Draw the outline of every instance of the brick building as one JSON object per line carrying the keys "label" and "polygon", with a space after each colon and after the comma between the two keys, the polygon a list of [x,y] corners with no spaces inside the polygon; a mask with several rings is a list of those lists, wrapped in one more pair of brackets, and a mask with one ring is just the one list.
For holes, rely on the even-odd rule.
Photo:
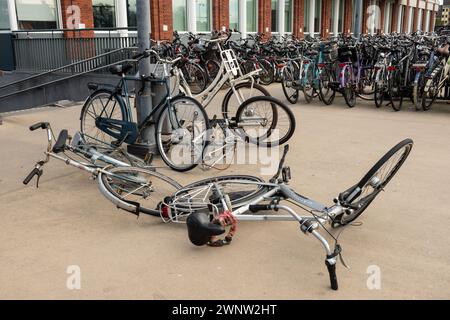
{"label": "brick building", "polygon": [[[267,34],[293,34],[297,36],[308,34],[319,35],[323,37],[341,32],[357,34],[361,33],[390,32],[412,32],[417,30],[430,31],[434,29],[436,13],[439,8],[439,0],[261,0],[150,0],[150,22],[153,39],[170,39],[173,30],[199,32],[207,32],[214,29],[231,28],[240,30],[242,33],[263,32]],[[136,26],[136,0],[0,0],[0,32],[23,30],[76,28],[115,28]],[[88,31],[82,36],[92,36],[105,31]]]}

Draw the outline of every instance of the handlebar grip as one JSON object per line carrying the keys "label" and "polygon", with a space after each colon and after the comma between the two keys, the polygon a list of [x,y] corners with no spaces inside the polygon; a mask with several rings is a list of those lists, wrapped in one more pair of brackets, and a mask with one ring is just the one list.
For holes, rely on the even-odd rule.
{"label": "handlebar grip", "polygon": [[330,279],[331,288],[334,290],[338,290],[338,285],[336,273],[336,263],[332,264],[331,264],[327,261],[325,261],[325,263],[327,267],[329,273]]}
{"label": "handlebar grip", "polygon": [[271,205],[269,204],[260,205],[262,204],[258,204],[254,205],[250,205],[248,210],[254,213],[260,211],[267,210],[271,210]]}
{"label": "handlebar grip", "polygon": [[49,127],[49,123],[47,122],[37,122],[39,123],[35,123],[35,124],[30,126],[29,129],[31,131],[33,131],[40,128],[43,129],[47,129]]}
{"label": "handlebar grip", "polygon": [[35,175],[39,174],[39,170],[38,168],[34,168],[23,181],[23,184],[27,185],[32,179]]}

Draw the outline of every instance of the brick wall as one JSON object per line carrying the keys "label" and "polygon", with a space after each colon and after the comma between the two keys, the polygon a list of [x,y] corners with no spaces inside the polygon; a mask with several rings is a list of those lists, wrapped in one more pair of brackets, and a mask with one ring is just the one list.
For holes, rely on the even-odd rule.
{"label": "brick wall", "polygon": [[405,9],[403,21],[402,32],[407,32],[408,30],[408,25],[410,13],[410,1],[408,0],[407,2],[407,6],[405,6]]}
{"label": "brick wall", "polygon": [[150,8],[151,34],[151,38],[157,40],[171,40],[173,35],[173,23],[172,4],[172,0],[150,0]]}
{"label": "brick wall", "polygon": [[271,0],[259,0],[258,3],[258,32],[266,34],[266,38],[269,34],[270,36],[271,28]]}
{"label": "brick wall", "polygon": [[304,17],[304,1],[300,0],[301,1],[297,0],[298,1],[294,1],[294,6],[293,11],[294,9],[293,26],[293,35],[298,38],[303,38],[304,34],[304,24],[305,26]]}
{"label": "brick wall", "polygon": [[[61,11],[63,23],[63,28],[67,29],[71,26],[67,22],[72,24],[76,24],[76,22],[71,16],[76,12],[68,9],[69,6],[78,6],[80,9],[80,24],[84,24],[86,26],[83,28],[94,28],[93,10],[92,5],[92,0],[61,0]],[[78,37],[89,38],[94,36],[94,31],[71,32],[69,31],[64,33],[65,37],[69,38],[74,37]],[[77,29],[80,28],[76,25],[73,27]]]}
{"label": "brick wall", "polygon": [[331,14],[332,10],[332,5],[331,0],[323,0],[322,3],[322,8],[321,33],[321,37],[324,38],[328,38],[332,27],[330,23]]}
{"label": "brick wall", "polygon": [[430,25],[429,30],[431,33],[434,29],[435,24],[436,12],[433,10],[430,15]]}
{"label": "brick wall", "polygon": [[391,28],[391,32],[396,32],[397,30],[397,23],[398,19],[399,7],[398,3],[394,3],[392,7],[392,11]]}
{"label": "brick wall", "polygon": [[426,22],[426,18],[428,10],[424,9],[423,8],[422,17],[422,23],[421,21],[422,25],[421,30],[424,31],[425,31]]}
{"label": "brick wall", "polygon": [[229,0],[212,0],[212,4],[213,24],[213,30],[222,30],[223,28],[228,29],[229,27]]}
{"label": "brick wall", "polygon": [[353,10],[352,5],[352,0],[345,0],[345,5],[344,12],[345,10],[344,17],[344,34],[348,34],[352,32],[352,14]]}

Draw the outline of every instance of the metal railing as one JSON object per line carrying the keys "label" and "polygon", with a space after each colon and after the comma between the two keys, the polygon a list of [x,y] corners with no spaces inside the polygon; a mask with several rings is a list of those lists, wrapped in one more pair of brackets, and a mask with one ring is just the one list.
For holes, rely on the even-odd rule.
{"label": "metal railing", "polygon": [[[93,72],[97,72],[108,73],[107,68],[113,65],[126,62],[135,64],[136,60],[132,59],[133,54],[139,48],[135,47],[127,47],[118,49],[89,58],[85,59],[66,65],[23,79],[0,86],[0,100],[12,96],[32,90],[40,88],[66,80],[81,76],[82,75]],[[59,78],[49,81],[40,83],[36,85],[26,86],[25,83],[46,76],[66,70],[81,69],[80,66],[93,66],[92,68],[71,74],[66,74]],[[19,87],[17,91],[10,90],[2,95],[1,92],[7,88],[14,86]],[[123,59],[117,60],[111,59],[111,55],[118,57],[123,57]],[[110,63],[97,64],[98,61],[106,61],[110,59]]]}
{"label": "metal railing", "polygon": [[[137,42],[137,36],[133,28],[96,28],[94,29],[63,29],[20,31],[14,31],[13,45],[17,71],[35,71],[39,72],[53,70],[66,66],[68,66],[57,71],[69,73],[81,73],[89,71],[103,65],[108,65],[114,62],[129,58],[117,49],[131,47],[135,46]],[[105,72],[102,68],[96,72]],[[98,57],[95,59],[90,59],[94,57]],[[77,63],[83,61],[83,63]]]}

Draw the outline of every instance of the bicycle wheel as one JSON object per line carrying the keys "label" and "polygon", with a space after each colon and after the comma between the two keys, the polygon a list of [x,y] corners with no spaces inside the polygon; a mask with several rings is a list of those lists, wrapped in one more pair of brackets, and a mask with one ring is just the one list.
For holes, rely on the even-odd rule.
{"label": "bicycle wheel", "polygon": [[207,76],[206,72],[203,68],[196,64],[192,62],[187,62],[182,69],[183,74],[190,89],[192,94],[198,94],[202,92],[206,88],[207,82]]}
{"label": "bicycle wheel", "polygon": [[107,173],[100,173],[99,178],[99,187],[102,193],[110,200],[119,207],[130,212],[136,212],[138,208],[140,212],[155,216],[160,216],[160,212],[159,207],[161,202],[166,196],[174,193],[181,188],[181,185],[172,179],[157,172],[135,167],[112,167],[107,169]]}
{"label": "bicycle wheel", "polygon": [[333,74],[329,68],[323,68],[320,73],[319,78],[319,95],[321,100],[324,104],[329,105],[334,101],[335,95],[335,91],[330,87],[330,83],[334,81],[333,76]]}
{"label": "bicycle wheel", "polygon": [[413,91],[412,98],[414,106],[416,111],[418,111],[422,110],[422,104],[423,86],[423,82],[424,82],[423,78],[423,74],[421,71],[416,77],[416,78],[413,85]]}
{"label": "bicycle wheel", "polygon": [[209,82],[212,82],[216,77],[220,69],[220,64],[216,61],[211,59],[207,61],[206,60],[206,64],[205,68],[207,72]]}
{"label": "bicycle wheel", "polygon": [[255,144],[269,147],[279,145],[288,141],[294,133],[296,124],[294,115],[290,109],[282,102],[272,97],[262,96],[251,98],[245,101],[239,108],[236,115],[236,124],[238,129],[238,133],[247,141]]}
{"label": "bicycle wheel", "polygon": [[202,154],[205,146],[209,139],[209,133],[210,125],[208,117],[204,109],[199,102],[192,98],[183,96],[179,96],[172,99],[168,105],[162,110],[156,123],[156,143],[161,157],[166,164],[174,170],[182,172],[190,170],[202,162]]}
{"label": "bicycle wheel", "polygon": [[339,199],[342,204],[350,208],[350,212],[339,216],[337,223],[341,225],[345,225],[353,221],[363,213],[363,212],[375,198],[386,186],[403,164],[411,151],[414,142],[410,139],[405,139],[388,151],[367,173],[356,185],[350,188],[339,195]]}
{"label": "bicycle wheel", "polygon": [[374,99],[375,105],[378,108],[380,108],[383,104],[385,97],[387,93],[386,85],[384,80],[380,80],[375,83]]}
{"label": "bicycle wheel", "polygon": [[274,74],[272,66],[270,62],[264,59],[260,59],[258,60],[259,68],[262,69],[259,74],[259,82],[264,85],[268,85],[274,82]]}
{"label": "bicycle wheel", "polygon": [[214,184],[219,187],[223,194],[228,195],[232,208],[236,209],[249,203],[266,192],[269,187],[265,184],[263,180],[257,177],[245,175],[228,175],[209,178],[197,181],[186,186],[175,192],[171,198],[176,207],[182,212],[185,211],[188,215],[194,211],[207,209],[208,203],[213,203],[219,210],[223,209],[223,204],[216,200],[211,187]]}
{"label": "bicycle wheel", "polygon": [[344,89],[343,94],[345,101],[348,107],[352,108],[355,106],[356,102],[356,93],[353,87],[351,70],[349,69],[352,67],[347,67],[344,72],[344,77],[346,80]]}
{"label": "bicycle wheel", "polygon": [[426,111],[430,110],[437,97],[439,93],[439,80],[441,77],[441,72],[437,73],[432,79],[428,79],[425,85],[424,91],[422,95],[421,105],[423,110]]}
{"label": "bicycle wheel", "polygon": [[295,70],[293,70],[292,64],[288,64],[283,68],[282,73],[282,86],[283,92],[286,98],[291,104],[295,104],[298,100],[299,94],[299,90],[294,87],[294,83],[295,79],[294,74],[295,74]]}
{"label": "bicycle wheel", "polygon": [[222,104],[222,116],[226,119],[230,119],[236,115],[237,111],[242,103],[246,100],[252,97],[257,96],[270,96],[270,93],[262,86],[256,83],[252,83],[251,81],[239,83],[232,88],[225,94]]}
{"label": "bicycle wheel", "polygon": [[387,89],[390,101],[390,104],[394,111],[400,111],[402,106],[403,100],[403,99],[400,86],[401,86],[401,81],[400,72],[397,70],[392,73],[389,76]]}
{"label": "bicycle wheel", "polygon": [[128,119],[125,104],[120,96],[111,91],[104,89],[100,89],[91,94],[83,106],[80,115],[80,129],[86,142],[95,144],[101,142],[109,144],[115,139],[103,131],[95,124],[98,117],[125,121]]}
{"label": "bicycle wheel", "polygon": [[303,89],[304,97],[306,102],[309,103],[313,100],[314,94],[314,89],[313,85],[314,77],[314,68],[311,64],[307,64],[304,68],[303,75],[302,74],[303,84]]}

